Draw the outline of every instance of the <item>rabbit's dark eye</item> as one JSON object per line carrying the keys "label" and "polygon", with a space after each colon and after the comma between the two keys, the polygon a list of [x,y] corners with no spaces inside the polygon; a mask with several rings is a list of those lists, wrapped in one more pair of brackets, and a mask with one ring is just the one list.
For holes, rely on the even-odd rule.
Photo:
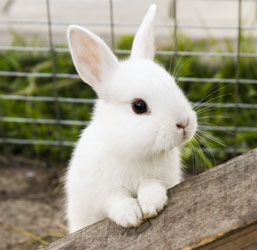
{"label": "rabbit's dark eye", "polygon": [[137,114],[142,114],[147,112],[148,110],[146,102],[141,99],[136,99],[138,100],[133,101],[132,106],[133,111]]}

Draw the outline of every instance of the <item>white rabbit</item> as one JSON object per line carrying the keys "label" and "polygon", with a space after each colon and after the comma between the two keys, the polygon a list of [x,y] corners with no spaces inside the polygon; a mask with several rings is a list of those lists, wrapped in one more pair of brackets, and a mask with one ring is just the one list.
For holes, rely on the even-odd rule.
{"label": "white rabbit", "polygon": [[89,31],[81,27],[73,25],[68,28],[68,42],[74,64],[81,78],[95,90],[99,98],[95,106],[93,118],[89,126],[83,131],[74,151],[69,166],[66,178],[67,210],[67,217],[70,233],[108,217],[123,227],[138,226],[143,220],[157,215],[167,203],[167,189],[181,182],[180,146],[189,141],[193,136],[197,127],[197,120],[196,115],[188,101],[169,73],[153,61],[154,47],[153,22],[157,6],[151,5],[134,39],[130,59],[120,62],[101,39]]}

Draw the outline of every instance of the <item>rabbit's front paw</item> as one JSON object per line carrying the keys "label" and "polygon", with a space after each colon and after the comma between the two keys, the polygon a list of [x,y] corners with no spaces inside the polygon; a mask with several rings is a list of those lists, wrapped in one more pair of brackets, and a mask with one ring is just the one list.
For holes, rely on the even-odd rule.
{"label": "rabbit's front paw", "polygon": [[116,200],[112,203],[109,209],[109,218],[121,226],[129,228],[130,227],[135,227],[139,226],[142,222],[142,213],[140,208],[136,199],[128,197],[124,199]]}
{"label": "rabbit's front paw", "polygon": [[167,205],[167,197],[166,190],[161,184],[153,182],[154,183],[150,183],[143,185],[145,186],[140,187],[138,194],[138,201],[142,210],[143,214],[143,219],[146,219],[154,217]]}

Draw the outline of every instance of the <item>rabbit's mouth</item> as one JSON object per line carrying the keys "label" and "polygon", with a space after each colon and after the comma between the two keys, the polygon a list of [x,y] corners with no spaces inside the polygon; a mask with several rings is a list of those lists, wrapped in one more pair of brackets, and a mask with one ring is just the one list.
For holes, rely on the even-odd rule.
{"label": "rabbit's mouth", "polygon": [[190,125],[185,128],[179,129],[177,132],[178,138],[177,136],[178,140],[177,146],[179,146],[179,147],[184,145],[190,141],[191,141],[193,137],[196,132],[197,126],[196,126],[193,124]]}
{"label": "rabbit's mouth", "polygon": [[[155,138],[155,142],[153,145],[153,149],[158,151],[161,150],[167,150],[182,146],[188,142],[192,139],[195,133],[196,129],[194,125],[192,124],[188,125],[188,126],[183,128],[182,125],[175,125],[170,126],[170,124],[162,124],[161,128],[158,131]],[[181,126],[181,128],[179,127],[177,126]]]}
{"label": "rabbit's mouth", "polygon": [[196,131],[196,128],[190,128],[192,127],[185,129],[183,132],[183,133],[180,145],[178,146],[182,146],[192,140],[193,137]]}
{"label": "rabbit's mouth", "polygon": [[183,145],[189,142],[189,140],[190,142],[193,137],[193,135],[191,135],[185,134],[181,143],[183,144],[181,145]]}

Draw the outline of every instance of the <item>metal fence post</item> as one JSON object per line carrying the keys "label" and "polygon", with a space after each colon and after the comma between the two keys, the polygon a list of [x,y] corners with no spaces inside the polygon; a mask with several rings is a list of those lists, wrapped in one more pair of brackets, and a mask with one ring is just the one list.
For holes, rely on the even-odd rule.
{"label": "metal fence post", "polygon": [[113,53],[115,49],[115,41],[114,26],[114,22],[113,17],[114,19],[113,12],[113,1],[111,0],[109,0],[109,4],[110,20],[110,25],[111,41],[111,46]]}
{"label": "metal fence post", "polygon": [[57,72],[56,67],[55,54],[53,42],[52,29],[51,17],[50,6],[49,0],[46,0],[47,14],[48,35],[49,41],[49,50],[51,58],[52,77],[54,89],[54,100],[55,114],[56,124],[58,131],[59,139],[58,137],[60,151],[59,156],[61,156],[62,152],[63,141],[62,132],[62,128],[60,122],[60,112],[58,96],[58,91],[56,85],[56,74]]}
{"label": "metal fence post", "polygon": [[238,26],[237,43],[237,47],[236,54],[237,52],[236,59],[236,74],[235,93],[235,100],[234,119],[234,125],[235,129],[234,134],[235,132],[234,147],[234,155],[238,154],[237,153],[237,147],[238,149],[237,142],[238,124],[237,117],[238,119],[238,112],[239,94],[239,88],[240,80],[239,82],[240,76],[239,77],[240,64],[240,55],[241,37],[241,17],[242,1],[240,0],[238,0]]}

